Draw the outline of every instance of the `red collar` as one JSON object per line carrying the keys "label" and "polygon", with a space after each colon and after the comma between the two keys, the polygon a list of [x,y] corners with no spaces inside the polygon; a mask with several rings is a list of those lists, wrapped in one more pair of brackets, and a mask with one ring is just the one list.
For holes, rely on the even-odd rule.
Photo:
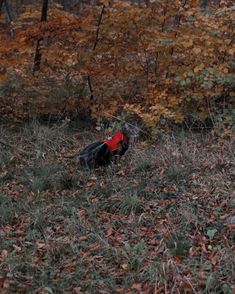
{"label": "red collar", "polygon": [[109,139],[107,139],[103,141],[108,147],[111,151],[116,151],[119,147],[119,143],[122,141],[128,141],[128,138],[124,136],[124,135],[121,130],[120,130],[113,134],[113,136]]}

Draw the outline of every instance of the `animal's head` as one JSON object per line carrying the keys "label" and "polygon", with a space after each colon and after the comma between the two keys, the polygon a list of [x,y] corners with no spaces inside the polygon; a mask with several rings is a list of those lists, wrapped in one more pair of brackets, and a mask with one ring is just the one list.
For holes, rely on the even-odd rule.
{"label": "animal's head", "polygon": [[131,123],[127,123],[129,122],[125,123],[124,123],[121,129],[124,135],[125,136],[129,138],[131,140],[129,141],[134,141],[139,137],[140,129],[137,124]]}

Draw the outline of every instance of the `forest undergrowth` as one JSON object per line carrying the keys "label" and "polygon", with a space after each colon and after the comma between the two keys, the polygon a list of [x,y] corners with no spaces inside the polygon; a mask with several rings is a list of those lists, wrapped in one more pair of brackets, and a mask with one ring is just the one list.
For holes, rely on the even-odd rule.
{"label": "forest undergrowth", "polygon": [[235,205],[234,182],[235,173],[234,160],[234,143],[231,138],[221,140],[208,133],[195,133],[183,130],[173,133],[159,132],[159,136],[155,139],[136,142],[118,164],[88,172],[81,171],[77,154],[82,147],[102,137],[98,132],[84,131],[71,131],[67,123],[49,126],[35,122],[19,127],[0,126],[0,285],[1,293],[212,293],[234,293],[235,275],[234,243],[235,239],[235,220],[234,209]]}

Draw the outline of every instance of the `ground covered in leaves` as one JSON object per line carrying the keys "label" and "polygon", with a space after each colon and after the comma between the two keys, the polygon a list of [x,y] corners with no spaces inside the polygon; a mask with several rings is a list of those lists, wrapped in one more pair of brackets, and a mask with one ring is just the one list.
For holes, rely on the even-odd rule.
{"label": "ground covered in leaves", "polygon": [[88,173],[78,169],[78,156],[70,157],[87,143],[100,138],[98,134],[71,130],[66,123],[50,127],[35,122],[21,127],[0,127],[0,255],[0,293],[199,293],[234,293],[235,275],[234,244],[235,238],[234,149],[231,139],[218,140],[210,134],[195,134],[183,131],[173,134],[163,134],[155,141],[138,141],[128,152],[119,164],[103,169],[98,169]]}

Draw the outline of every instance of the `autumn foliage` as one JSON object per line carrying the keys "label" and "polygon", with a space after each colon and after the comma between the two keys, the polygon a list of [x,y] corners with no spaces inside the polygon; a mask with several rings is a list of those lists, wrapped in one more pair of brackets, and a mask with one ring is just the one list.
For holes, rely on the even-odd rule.
{"label": "autumn foliage", "polygon": [[[64,11],[60,5],[49,4],[48,21],[40,23],[40,7],[25,6],[19,19],[7,27],[2,27],[1,32],[0,53],[1,107],[3,113],[20,119],[47,113],[77,113],[86,110],[94,117],[106,117],[124,110],[135,112],[150,126],[154,126],[161,121],[169,120],[180,124],[189,116],[194,116],[203,121],[208,118],[213,121],[217,119],[216,115],[227,114],[229,120],[231,113],[231,102],[234,97],[234,59],[235,47],[233,35],[233,27],[234,7],[230,5],[230,1],[222,1],[220,6],[210,7],[210,11],[201,11],[199,1],[192,0],[184,1],[154,1],[141,7],[118,1],[104,2],[96,6],[84,6],[78,15]],[[43,36],[41,71],[33,75],[32,70],[36,41]]]}
{"label": "autumn foliage", "polygon": [[[234,141],[231,135],[234,127],[234,26],[234,0],[143,0],[120,1],[112,0],[40,0],[0,0],[0,293],[99,293],[142,294],[195,293],[235,293],[235,269],[234,265],[235,237],[235,188]],[[82,150],[93,142],[108,142],[104,135],[122,126],[123,117],[133,138],[122,146],[129,147],[122,158],[105,167],[83,169]],[[98,123],[94,131],[88,123],[88,115]],[[212,132],[195,132],[191,129],[200,127],[209,128]],[[88,157],[95,166],[94,155]],[[75,1],[79,6],[70,9]],[[115,152],[117,145],[109,147]]]}

